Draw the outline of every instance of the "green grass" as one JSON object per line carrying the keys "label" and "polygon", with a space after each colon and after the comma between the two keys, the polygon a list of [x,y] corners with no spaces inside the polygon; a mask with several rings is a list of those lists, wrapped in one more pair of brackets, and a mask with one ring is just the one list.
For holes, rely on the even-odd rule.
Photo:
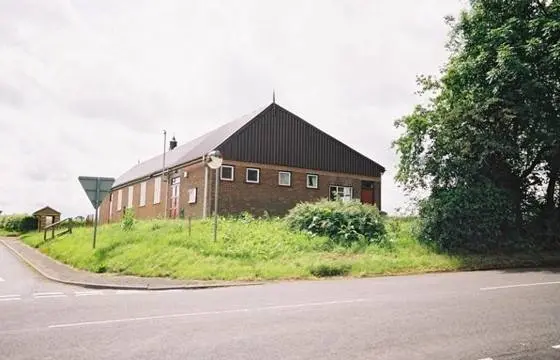
{"label": "green grass", "polygon": [[8,231],[4,229],[0,229],[0,237],[14,237],[18,235],[16,232],[14,232]]}
{"label": "green grass", "polygon": [[204,280],[246,280],[299,279],[332,276],[368,276],[394,274],[402,274],[529,265],[538,265],[544,258],[531,256],[485,257],[478,256],[462,257],[440,254],[419,243],[413,235],[414,219],[388,219],[389,241],[382,245],[356,244],[349,247],[334,244],[327,238],[291,232],[280,220],[244,220],[220,219],[217,242],[212,241],[212,221],[193,221],[191,237],[188,233],[186,221],[157,220],[137,222],[132,231],[123,231],[119,224],[99,226],[96,250],[92,249],[92,227],[75,228],[73,233],[43,243],[42,233],[31,233],[20,236],[24,242],[40,249],[43,253],[74,267],[95,272],[105,272],[145,276],[160,276],[183,279]]}

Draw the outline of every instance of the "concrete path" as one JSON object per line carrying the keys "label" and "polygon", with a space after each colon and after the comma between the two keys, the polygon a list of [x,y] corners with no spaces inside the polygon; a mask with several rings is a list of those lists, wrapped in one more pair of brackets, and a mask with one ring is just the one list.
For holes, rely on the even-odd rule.
{"label": "concrete path", "polygon": [[0,238],[0,243],[2,244],[39,273],[48,279],[54,281],[67,284],[91,288],[136,289],[162,290],[160,289],[189,289],[246,285],[252,285],[259,284],[256,282],[247,283],[241,282],[180,280],[152,277],[145,277],[129,276],[106,274],[99,274],[78,270],[56,261],[37,250],[25,244],[21,241],[15,238]]}
{"label": "concrete path", "polygon": [[[259,286],[218,288],[201,290],[171,290],[149,291],[80,288],[47,281],[19,262],[11,252],[0,249],[0,296],[0,359],[244,359],[394,359],[398,360],[435,359],[501,359],[560,359],[560,272],[555,269],[546,270],[496,271],[437,274],[353,280],[284,282]],[[2,301],[7,295],[18,295],[18,299]]]}

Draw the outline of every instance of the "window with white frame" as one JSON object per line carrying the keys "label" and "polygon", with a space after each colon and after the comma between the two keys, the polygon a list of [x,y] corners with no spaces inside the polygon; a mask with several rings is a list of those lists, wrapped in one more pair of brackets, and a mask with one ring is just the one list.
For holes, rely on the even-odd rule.
{"label": "window with white frame", "polygon": [[234,180],[234,167],[229,165],[223,165],[220,169],[220,176],[221,180],[232,181]]}
{"label": "window with white frame", "polygon": [[281,186],[291,186],[291,172],[281,171],[279,171],[278,176],[278,184]]}
{"label": "window with white frame", "polygon": [[307,188],[317,189],[318,187],[318,182],[319,178],[318,175],[314,174],[307,174],[306,184]]}
{"label": "window with white frame", "polygon": [[158,177],[154,179],[154,198],[153,203],[156,204],[160,203],[161,199],[161,177]]}
{"label": "window with white frame", "polygon": [[353,188],[348,186],[330,186],[330,197],[328,197],[332,200],[339,199],[343,201],[349,201],[352,199],[353,193]]}
{"label": "window with white frame", "polygon": [[134,187],[133,185],[128,187],[128,208],[132,208],[133,206],[133,191]]}
{"label": "window with white frame", "polygon": [[120,211],[122,208],[122,189],[120,189],[118,190],[117,203],[117,211]]}
{"label": "window with white frame", "polygon": [[246,171],[246,182],[251,183],[259,183],[260,179],[260,169],[252,168],[247,168]]}
{"label": "window with white frame", "polygon": [[140,193],[139,206],[145,206],[146,204],[146,182],[142,182],[140,185]]}

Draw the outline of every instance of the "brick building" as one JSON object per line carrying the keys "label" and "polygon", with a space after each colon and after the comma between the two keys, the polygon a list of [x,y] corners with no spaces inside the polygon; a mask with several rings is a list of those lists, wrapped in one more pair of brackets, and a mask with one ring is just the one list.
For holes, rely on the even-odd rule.
{"label": "brick building", "polygon": [[204,155],[217,148],[224,157],[223,167],[219,170],[218,207],[220,214],[233,214],[247,211],[260,216],[266,211],[272,215],[283,215],[300,201],[311,201],[338,195],[344,199],[359,199],[363,202],[374,204],[381,210],[381,177],[385,170],[381,165],[366,157],[273,102],[272,104],[224,125],[183,145],[177,146],[175,139],[171,140],[169,149],[165,154],[165,171],[163,171],[163,153],[135,166],[116,179],[112,192],[104,201],[100,209],[100,218],[102,222],[118,221],[126,208],[133,208],[138,218],[164,217],[166,208],[168,217],[191,216],[195,218],[209,216],[213,210],[215,171],[204,166]]}

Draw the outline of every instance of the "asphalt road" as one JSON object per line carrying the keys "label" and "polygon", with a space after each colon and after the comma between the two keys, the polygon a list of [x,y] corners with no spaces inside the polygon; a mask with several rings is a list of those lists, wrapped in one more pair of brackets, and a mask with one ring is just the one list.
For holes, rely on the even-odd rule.
{"label": "asphalt road", "polygon": [[310,359],[473,359],[560,359],[560,270],[507,272],[495,271],[310,282],[286,282],[257,286],[203,290],[143,291],[92,290],[48,282],[24,265],[0,245],[0,359]]}

